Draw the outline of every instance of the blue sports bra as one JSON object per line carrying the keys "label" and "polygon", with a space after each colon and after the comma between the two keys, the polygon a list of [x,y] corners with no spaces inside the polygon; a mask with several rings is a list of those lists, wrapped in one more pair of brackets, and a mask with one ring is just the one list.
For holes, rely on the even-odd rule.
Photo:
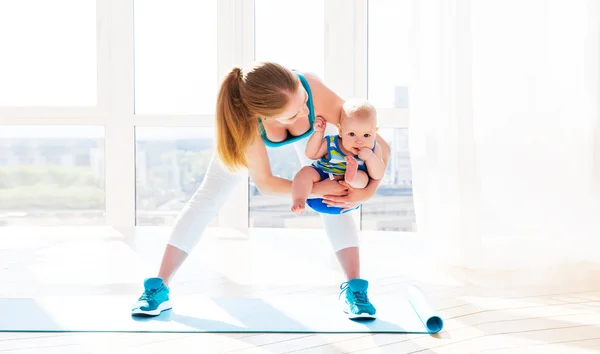
{"label": "blue sports bra", "polygon": [[311,89],[306,79],[301,73],[295,72],[299,78],[303,86],[307,92],[308,96],[307,104],[309,111],[308,117],[310,125],[310,129],[306,132],[299,136],[291,135],[288,130],[286,139],[280,142],[274,142],[269,140],[266,135],[261,119],[259,117],[259,125],[261,136],[264,142],[267,147],[280,147],[297,141],[309,137],[314,131],[314,127],[313,129],[315,119],[313,102]]}

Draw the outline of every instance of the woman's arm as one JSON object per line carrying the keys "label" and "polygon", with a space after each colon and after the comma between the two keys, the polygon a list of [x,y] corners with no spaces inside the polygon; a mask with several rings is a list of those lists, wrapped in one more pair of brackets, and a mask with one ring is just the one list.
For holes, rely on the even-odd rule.
{"label": "woman's arm", "polygon": [[247,150],[248,162],[248,173],[256,185],[258,189],[263,195],[280,194],[291,194],[291,182],[290,180],[274,176],[273,175],[271,170],[269,157],[264,143],[260,137],[257,137],[249,147]]}
{"label": "woman's arm", "polygon": [[322,82],[319,77],[311,73],[303,73],[303,75],[307,80],[311,89],[313,99],[313,103],[315,111],[314,114],[323,118],[326,122],[337,126],[340,121],[340,117],[343,111],[344,100]]}
{"label": "woman's arm", "polygon": [[[257,137],[247,150],[248,160],[248,172],[261,194],[266,195],[290,195],[291,191],[292,181],[284,178],[273,176],[265,144],[260,137]],[[321,197],[326,194],[328,195],[343,196],[347,194],[347,187],[341,185],[336,181],[327,180],[315,183],[314,182],[311,197]]]}

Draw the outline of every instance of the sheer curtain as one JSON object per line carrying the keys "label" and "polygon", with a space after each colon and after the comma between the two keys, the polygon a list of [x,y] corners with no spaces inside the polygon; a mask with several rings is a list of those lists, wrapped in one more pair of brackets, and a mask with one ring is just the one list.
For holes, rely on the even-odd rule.
{"label": "sheer curtain", "polygon": [[414,195],[418,231],[442,262],[474,269],[500,269],[540,267],[582,262],[600,262],[600,94],[599,90],[600,2],[595,0],[571,0],[483,1],[456,0],[418,1],[414,0],[414,26],[411,33],[413,68],[410,103],[411,116],[410,137]]}

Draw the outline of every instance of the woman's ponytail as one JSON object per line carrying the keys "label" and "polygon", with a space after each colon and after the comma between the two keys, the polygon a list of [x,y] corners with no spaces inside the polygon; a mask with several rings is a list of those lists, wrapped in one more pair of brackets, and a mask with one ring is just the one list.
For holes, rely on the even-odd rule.
{"label": "woman's ponytail", "polygon": [[241,94],[240,85],[243,85],[243,79],[241,69],[236,67],[225,77],[222,83],[218,94],[216,110],[217,146],[217,151],[220,158],[226,166],[232,170],[248,166],[247,162],[246,151],[248,147],[256,137],[258,131],[256,119],[253,119],[252,114],[243,100]]}

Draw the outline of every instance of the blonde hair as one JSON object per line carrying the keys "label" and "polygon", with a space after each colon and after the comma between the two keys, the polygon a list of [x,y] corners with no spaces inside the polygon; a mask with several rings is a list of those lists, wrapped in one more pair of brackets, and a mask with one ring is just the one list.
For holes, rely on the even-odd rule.
{"label": "blonde hair", "polygon": [[236,67],[231,70],[222,81],[217,98],[216,112],[217,152],[224,164],[231,169],[248,166],[246,154],[246,150],[258,135],[258,117],[272,117],[281,114],[286,105],[297,90],[300,82],[297,76],[291,71],[278,64],[269,62],[259,62],[246,69]]}
{"label": "blonde hair", "polygon": [[368,117],[368,116],[377,114],[376,109],[368,100],[364,99],[351,99],[344,102],[343,107],[344,115],[342,115],[342,119],[346,117],[354,116],[358,118]]}
{"label": "blonde hair", "polygon": [[[375,106],[365,99],[351,99],[344,102],[342,109],[344,114],[341,114],[339,122],[337,125],[338,130],[341,135],[342,129],[342,125],[345,120],[351,116],[360,119],[366,118],[372,115],[376,116],[375,117],[375,121],[377,122],[377,112]],[[378,131],[379,128],[376,126],[375,130]]]}

